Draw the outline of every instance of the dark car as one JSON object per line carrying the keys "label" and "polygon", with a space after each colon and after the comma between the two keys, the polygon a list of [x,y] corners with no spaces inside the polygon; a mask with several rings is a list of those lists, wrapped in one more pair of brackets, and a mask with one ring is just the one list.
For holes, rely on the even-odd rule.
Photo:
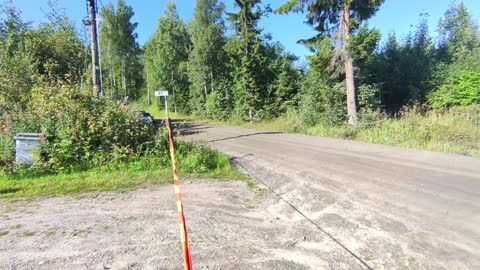
{"label": "dark car", "polygon": [[138,111],[137,114],[138,119],[142,121],[147,121],[151,123],[152,123],[155,133],[160,127],[164,126],[164,121],[161,119],[156,119],[149,113],[145,111]]}
{"label": "dark car", "polygon": [[138,119],[145,121],[148,121],[153,122],[154,120],[154,119],[151,115],[151,114],[145,111],[139,111],[138,114]]}

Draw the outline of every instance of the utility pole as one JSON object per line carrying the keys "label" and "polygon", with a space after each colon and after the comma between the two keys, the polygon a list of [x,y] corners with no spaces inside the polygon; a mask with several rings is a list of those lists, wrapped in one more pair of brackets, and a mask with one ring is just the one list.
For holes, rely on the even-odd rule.
{"label": "utility pole", "polygon": [[101,81],[100,76],[99,55],[98,46],[97,29],[96,16],[96,9],[95,0],[88,0],[90,22],[91,32],[91,39],[92,61],[92,83],[93,87],[92,92],[94,96],[100,96],[102,91]]}
{"label": "utility pole", "polygon": [[[102,67],[101,56],[102,50],[100,44],[100,32],[98,32],[97,38],[98,55],[99,73],[99,82],[100,88],[98,94],[99,98],[103,97],[103,82]],[[101,19],[100,18],[96,18],[96,25],[97,31],[99,31],[99,19],[101,23]]]}

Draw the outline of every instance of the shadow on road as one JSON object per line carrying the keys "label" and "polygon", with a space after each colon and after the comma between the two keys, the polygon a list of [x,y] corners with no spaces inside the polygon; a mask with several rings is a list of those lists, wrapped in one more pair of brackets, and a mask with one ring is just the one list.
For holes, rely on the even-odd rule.
{"label": "shadow on road", "polygon": [[222,141],[235,139],[244,137],[248,137],[258,135],[269,135],[278,134],[282,134],[282,132],[257,132],[255,133],[247,134],[236,136],[219,139],[218,139],[207,141],[208,143]]}

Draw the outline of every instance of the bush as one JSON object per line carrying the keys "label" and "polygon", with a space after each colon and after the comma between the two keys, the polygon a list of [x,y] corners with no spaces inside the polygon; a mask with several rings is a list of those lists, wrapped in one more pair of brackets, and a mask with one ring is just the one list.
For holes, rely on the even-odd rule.
{"label": "bush", "polygon": [[448,108],[458,106],[466,107],[472,105],[476,105],[480,104],[480,70],[476,69],[477,70],[464,70],[447,78],[446,82],[435,91],[428,95],[428,101],[434,109]]}
{"label": "bush", "polygon": [[380,91],[378,85],[360,85],[358,88],[357,101],[358,99],[358,116],[359,120],[358,125],[360,127],[369,127],[373,125],[381,119],[382,117],[380,110],[381,104],[379,95]]}
{"label": "bush", "polygon": [[[16,173],[32,175],[53,174],[64,172],[82,171],[94,168],[105,168],[109,170],[128,168],[128,164],[141,160],[140,165],[148,167],[151,162],[155,162],[155,167],[166,167],[170,165],[170,160],[166,129],[164,128],[155,133],[151,122],[139,120],[135,112],[127,106],[105,99],[99,99],[88,94],[79,92],[76,87],[66,84],[57,84],[43,83],[34,87],[28,112],[12,115],[12,127],[7,136],[5,128],[0,136],[0,163],[5,173],[14,173],[13,149],[13,134],[19,132],[44,133],[48,135],[49,139],[47,143],[43,145],[40,156],[34,166],[27,168],[17,168]],[[176,142],[177,148],[177,157],[185,172],[202,173],[216,168],[216,159],[218,154],[205,146],[198,146],[190,143]],[[7,123],[0,123],[5,127]]]}
{"label": "bush", "polygon": [[345,87],[343,83],[336,84],[332,86],[329,85],[319,76],[312,71],[306,75],[301,88],[301,94],[299,112],[305,125],[312,126],[319,124],[337,125],[345,121],[346,111],[346,102]]}
{"label": "bush", "polygon": [[37,122],[36,130],[27,130],[31,132],[44,132],[50,137],[43,150],[47,159],[39,160],[39,164],[46,170],[54,172],[67,171],[80,168],[88,168],[105,164],[112,161],[125,160],[131,157],[142,155],[148,145],[153,139],[153,128],[151,123],[139,120],[134,113],[125,106],[116,103],[107,99],[99,99],[87,94],[80,93],[75,87],[64,84],[54,84],[42,83],[32,90],[31,112],[35,117],[31,118]]}

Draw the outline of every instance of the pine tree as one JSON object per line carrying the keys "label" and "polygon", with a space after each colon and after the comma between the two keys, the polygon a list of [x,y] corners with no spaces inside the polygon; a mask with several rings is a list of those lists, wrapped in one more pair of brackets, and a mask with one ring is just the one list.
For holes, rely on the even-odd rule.
{"label": "pine tree", "polygon": [[[226,62],[227,58],[224,48],[226,41],[224,34],[225,25],[222,16],[225,8],[223,3],[220,3],[216,0],[197,0],[193,19],[189,26],[189,30],[193,47],[189,57],[188,68],[189,79],[191,84],[190,89],[191,107],[193,112],[199,114],[204,114],[206,98],[211,92],[229,89],[220,89],[221,82],[227,77]],[[219,95],[225,96],[229,93],[219,93]]]}
{"label": "pine tree", "polygon": [[327,36],[333,38],[336,45],[336,52],[334,55],[333,63],[338,61],[343,64],[346,80],[347,106],[349,124],[356,125],[357,121],[357,115],[353,66],[353,60],[349,42],[350,35],[358,28],[361,23],[371,17],[385,0],[290,0],[278,9],[277,12],[284,13],[291,11],[297,11],[307,10],[307,23],[313,26],[315,30],[319,31],[321,36]]}
{"label": "pine tree", "polygon": [[172,94],[174,110],[185,112],[189,110],[189,85],[187,73],[187,64],[190,47],[190,39],[185,24],[178,15],[175,4],[171,1],[167,3],[165,14],[159,18],[157,30],[150,38],[145,46],[145,67],[144,71],[146,75],[149,92],[160,89],[166,89]]}
{"label": "pine tree", "polygon": [[480,29],[478,23],[475,22],[462,2],[458,5],[452,5],[445,13],[443,18],[439,22],[438,32],[440,33],[439,57],[442,62],[449,66],[448,68],[440,67],[450,72],[454,72],[473,66],[479,66],[480,46]]}
{"label": "pine tree", "polygon": [[231,52],[236,63],[232,65],[235,89],[235,109],[239,117],[251,121],[261,117],[266,92],[265,81],[263,75],[264,73],[263,64],[266,60],[264,55],[262,55],[262,40],[260,35],[261,31],[257,26],[258,21],[262,15],[262,11],[258,8],[254,10],[257,5],[262,1],[259,0],[236,0],[234,6],[241,9],[236,13],[228,13],[228,19],[232,24],[235,30],[235,35],[239,42],[231,40],[237,45],[230,47],[236,50]]}

